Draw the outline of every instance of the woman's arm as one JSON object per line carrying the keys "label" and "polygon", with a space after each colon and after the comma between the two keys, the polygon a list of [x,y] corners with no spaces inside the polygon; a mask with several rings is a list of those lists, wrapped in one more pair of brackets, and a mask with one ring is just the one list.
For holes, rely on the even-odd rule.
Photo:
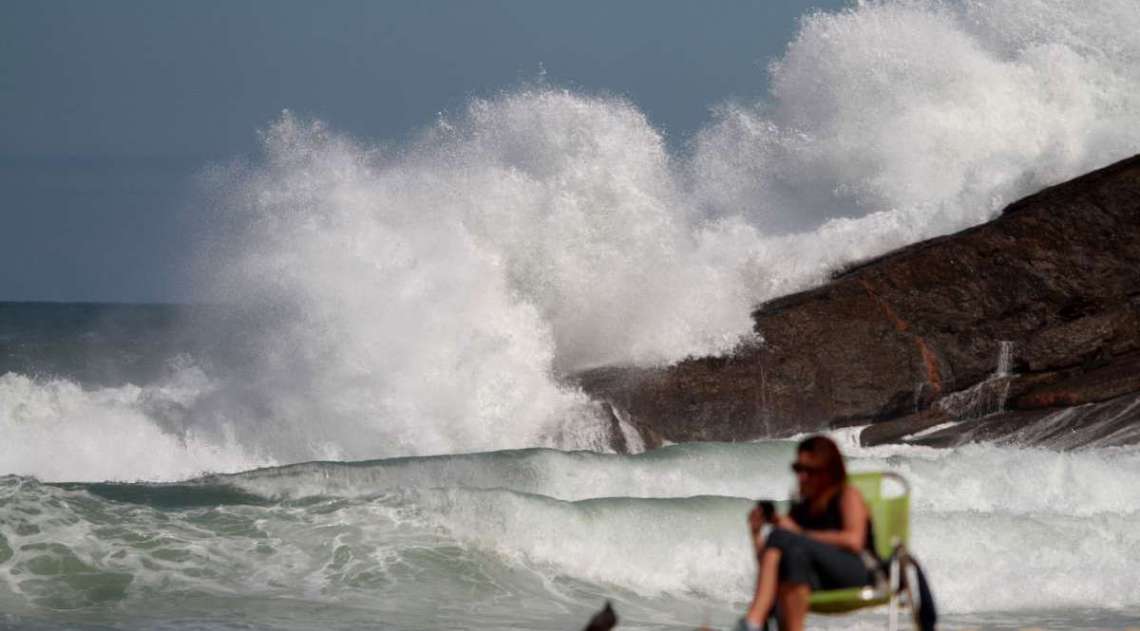
{"label": "woman's arm", "polygon": [[843,530],[818,531],[814,530],[802,531],[797,526],[793,529],[812,539],[853,552],[858,553],[864,548],[867,535],[868,510],[860,492],[852,486],[846,486],[840,501],[843,524]]}

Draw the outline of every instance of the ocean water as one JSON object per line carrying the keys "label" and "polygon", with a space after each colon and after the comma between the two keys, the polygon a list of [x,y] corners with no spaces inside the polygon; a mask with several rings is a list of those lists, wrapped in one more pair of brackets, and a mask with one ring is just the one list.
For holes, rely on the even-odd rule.
{"label": "ocean water", "polygon": [[[744,519],[753,497],[786,498],[793,479],[787,469],[795,442],[766,441],[753,444],[689,444],[633,456],[537,449],[357,462],[314,462],[165,484],[82,483],[54,484],[19,475],[0,478],[0,605],[13,626],[104,628],[376,628],[409,629],[578,628],[605,599],[613,600],[626,628],[682,630],[707,622],[727,627],[746,604],[754,574]],[[1067,453],[979,445],[944,451],[910,448],[860,449],[847,443],[851,468],[898,471],[915,485],[912,547],[926,564],[947,628],[994,627],[1102,628],[1135,625],[1140,615],[1140,596],[1130,587],[1140,583],[1140,490],[1129,481],[1140,472],[1140,450]],[[882,612],[846,618],[812,618],[817,628],[873,628],[882,624]]]}
{"label": "ocean water", "polygon": [[[713,102],[709,124],[676,150],[631,101],[536,82],[472,101],[399,147],[338,134],[332,124],[286,114],[263,130],[264,154],[251,162],[203,166],[192,278],[197,306],[0,303],[0,626],[28,628],[235,628],[552,629],[578,627],[609,597],[629,628],[692,628],[705,621],[726,627],[743,607],[752,579],[743,519],[751,497],[787,498],[792,442],[774,439],[748,444],[689,444],[633,455],[607,454],[604,420],[568,377],[577,370],[607,363],[657,364],[694,354],[723,353],[753,336],[748,311],[760,301],[821,282],[835,269],[901,245],[984,222],[1017,197],[1140,151],[1140,14],[1131,0],[858,3],[846,11],[806,15],[784,55],[768,68],[769,95],[761,103]],[[978,444],[945,451],[903,446],[861,450],[849,431],[839,434],[854,468],[898,470],[914,484],[913,547],[929,569],[948,627],[1121,628],[1140,624],[1139,450],[1122,448],[1057,451]],[[811,621],[820,628],[879,626],[874,614]]]}

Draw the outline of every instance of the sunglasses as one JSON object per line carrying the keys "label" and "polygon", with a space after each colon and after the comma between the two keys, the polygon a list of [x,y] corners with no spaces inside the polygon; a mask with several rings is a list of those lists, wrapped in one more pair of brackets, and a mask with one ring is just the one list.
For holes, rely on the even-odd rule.
{"label": "sunglasses", "polygon": [[824,471],[823,467],[805,465],[800,463],[795,463],[790,466],[792,470],[795,474],[816,475]]}

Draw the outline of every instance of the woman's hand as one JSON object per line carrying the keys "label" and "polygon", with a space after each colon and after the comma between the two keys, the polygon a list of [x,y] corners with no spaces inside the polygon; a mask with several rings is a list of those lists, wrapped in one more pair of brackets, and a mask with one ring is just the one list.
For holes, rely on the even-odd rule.
{"label": "woman's hand", "polygon": [[756,551],[758,556],[765,544],[764,540],[761,535],[764,523],[764,519],[762,514],[758,507],[754,507],[748,516],[748,523],[751,535],[750,538]]}
{"label": "woman's hand", "polygon": [[758,506],[754,506],[748,516],[748,522],[751,533],[754,537],[760,532],[764,521],[763,516]]}

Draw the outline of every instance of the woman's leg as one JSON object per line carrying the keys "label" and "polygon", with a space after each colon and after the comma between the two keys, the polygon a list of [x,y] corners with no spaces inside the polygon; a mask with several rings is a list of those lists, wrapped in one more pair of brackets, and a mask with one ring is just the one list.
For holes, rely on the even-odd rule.
{"label": "woman's leg", "polygon": [[755,595],[746,617],[749,622],[758,626],[763,625],[768,617],[776,598],[778,574],[782,551],[776,548],[762,548],[758,560],[758,572]]}
{"label": "woman's leg", "polygon": [[780,583],[778,591],[778,596],[781,614],[780,627],[781,631],[803,631],[809,607],[809,601],[811,590],[809,585],[805,583]]}
{"label": "woman's leg", "polygon": [[783,551],[778,569],[778,579],[777,598],[779,603],[780,625],[781,631],[802,631],[808,610],[809,601],[812,585],[819,578],[815,575],[807,537],[785,531],[771,541],[772,547],[779,546]]}
{"label": "woman's leg", "polygon": [[813,589],[836,589],[866,585],[871,582],[871,577],[863,561],[860,556],[831,545],[817,541],[806,536],[778,529],[770,534],[766,543],[769,548],[780,548],[783,552],[782,563],[779,569],[779,578],[780,582],[809,584]]}

